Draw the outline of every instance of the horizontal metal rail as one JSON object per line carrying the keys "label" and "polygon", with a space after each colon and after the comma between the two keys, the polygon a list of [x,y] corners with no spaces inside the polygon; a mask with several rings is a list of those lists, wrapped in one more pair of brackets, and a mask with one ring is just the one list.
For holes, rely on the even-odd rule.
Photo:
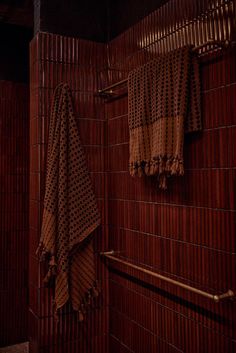
{"label": "horizontal metal rail", "polygon": [[112,249],[112,251],[106,252],[101,252],[100,255],[117,262],[127,266],[131,268],[142,272],[151,276],[172,284],[179,287],[183,288],[189,291],[207,298],[212,300],[217,303],[223,300],[224,299],[230,298],[234,298],[236,295],[236,293],[229,289],[227,292],[220,294],[212,294],[201,290],[178,281],[162,275],[142,267],[138,266],[127,261],[125,261],[116,256],[115,257],[115,253]]}
{"label": "horizontal metal rail", "polygon": [[[113,89],[120,86],[127,84],[128,80],[127,78],[122,80],[108,86],[102,89],[98,90],[98,95],[104,96],[104,97],[113,95],[114,93]],[[230,44],[228,40],[222,41],[221,41],[210,40],[205,43],[202,43],[204,44],[192,48],[192,51],[196,52],[207,47],[207,46],[211,46],[214,45],[220,48],[229,46],[229,44]]]}
{"label": "horizontal metal rail", "polygon": [[113,93],[112,89],[125,84],[127,83],[128,79],[124,79],[124,80],[118,82],[106,87],[107,88],[101,89],[97,92],[100,94],[106,93],[109,94],[111,94]]}

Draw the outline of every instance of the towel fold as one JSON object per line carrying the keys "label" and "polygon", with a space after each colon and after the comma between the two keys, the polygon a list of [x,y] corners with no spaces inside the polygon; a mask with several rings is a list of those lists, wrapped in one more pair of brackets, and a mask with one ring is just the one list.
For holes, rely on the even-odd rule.
{"label": "towel fold", "polygon": [[134,70],[128,75],[128,116],[130,139],[130,146],[129,171],[132,176],[153,175],[157,175],[159,179],[159,187],[163,189],[167,188],[166,178],[172,175],[184,175],[183,155],[184,133],[201,130],[200,97],[200,90],[199,67],[197,58],[192,52],[191,47],[184,47],[163,55]]}
{"label": "towel fold", "polygon": [[49,285],[50,281],[55,283],[55,313],[70,300],[74,310],[78,311],[80,320],[82,320],[84,310],[89,301],[90,297],[97,294],[95,275],[94,256],[92,241],[90,234],[100,225],[100,218],[83,151],[73,110],[71,93],[67,84],[61,84],[55,89],[51,111],[49,131],[46,180],[41,236],[38,251],[41,259],[48,259],[49,269],[44,281]]}

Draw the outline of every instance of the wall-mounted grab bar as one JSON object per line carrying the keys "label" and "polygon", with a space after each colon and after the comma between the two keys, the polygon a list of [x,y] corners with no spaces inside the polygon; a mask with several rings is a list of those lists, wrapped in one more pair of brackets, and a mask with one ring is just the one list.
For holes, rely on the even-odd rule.
{"label": "wall-mounted grab bar", "polygon": [[[98,90],[98,92],[97,94],[102,97],[111,97],[113,96],[115,92],[112,90],[117,87],[123,86],[128,83],[128,79],[127,78],[122,80],[108,86],[102,89]],[[198,46],[193,47],[192,50],[193,52],[197,52],[202,49],[206,48],[207,46],[211,47],[212,46],[218,47],[219,48],[228,47],[230,43],[228,40],[223,41],[209,40],[208,41]]]}
{"label": "wall-mounted grab bar", "polygon": [[115,253],[112,249],[112,251],[105,252],[101,252],[100,255],[117,262],[125,265],[129,267],[147,274],[151,276],[172,284],[185,289],[194,293],[202,296],[212,300],[217,303],[223,300],[224,299],[230,298],[234,298],[236,295],[236,293],[229,289],[227,292],[220,294],[212,294],[201,290],[178,281],[149,270],[131,263],[127,261],[125,261],[115,256],[114,257]]}
{"label": "wall-mounted grab bar", "polygon": [[106,87],[107,88],[101,89],[98,91],[99,96],[100,95],[104,95],[102,94],[108,95],[113,93],[112,89],[117,87],[120,86],[121,86],[127,83],[128,79],[123,79],[125,80],[122,80],[111,85]]}

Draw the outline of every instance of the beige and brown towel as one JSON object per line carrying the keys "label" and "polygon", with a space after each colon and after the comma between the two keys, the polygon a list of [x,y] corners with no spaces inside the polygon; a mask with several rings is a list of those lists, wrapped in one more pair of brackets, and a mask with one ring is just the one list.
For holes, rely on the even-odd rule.
{"label": "beige and brown towel", "polygon": [[51,279],[55,279],[55,313],[70,300],[74,310],[78,310],[80,320],[82,320],[85,307],[90,301],[90,297],[97,294],[95,277],[94,254],[90,235],[100,223],[100,218],[82,148],[72,104],[71,92],[67,84],[60,84],[55,90],[52,104],[49,130],[46,183],[41,236],[38,251],[42,259],[49,259],[49,269],[44,282],[49,283]]}
{"label": "beige and brown towel", "polygon": [[183,162],[183,155],[184,133],[201,130],[199,65],[197,58],[192,52],[191,47],[184,47],[165,54],[130,72],[128,79],[128,117],[130,137],[130,151],[129,168],[131,176],[156,175],[159,177],[159,184],[160,188],[166,189],[166,178],[171,175],[183,175],[184,171]]}

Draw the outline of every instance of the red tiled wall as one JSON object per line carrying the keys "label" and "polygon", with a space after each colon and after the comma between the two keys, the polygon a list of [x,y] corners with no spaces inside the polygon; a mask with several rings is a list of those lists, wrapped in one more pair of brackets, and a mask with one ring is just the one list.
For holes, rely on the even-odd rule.
{"label": "red tiled wall", "polygon": [[0,81],[0,347],[27,340],[27,325],[28,311],[27,304],[28,254],[28,196],[29,152],[29,114],[28,110],[29,98],[28,85],[7,81]]}
{"label": "red tiled wall", "polygon": [[[107,338],[108,328],[107,324],[108,310],[106,276],[106,269],[97,253],[106,248],[105,223],[105,162],[104,158],[105,134],[105,122],[104,105],[100,98],[93,96],[100,86],[104,84],[101,80],[105,78],[105,46],[87,41],[50,34],[40,33],[31,41],[30,54],[31,67],[30,98],[30,225],[30,256],[29,260],[30,276],[30,290],[29,335],[31,352],[49,353],[83,353],[103,353],[107,352]],[[102,215],[102,224],[94,235],[94,242],[97,264],[97,274],[101,287],[101,294],[96,300],[83,323],[79,323],[69,307],[64,308],[59,319],[60,325],[56,328],[52,313],[52,294],[50,290],[42,286],[42,279],[45,272],[39,265],[35,252],[39,241],[44,190],[45,170],[45,151],[47,143],[47,130],[49,119],[50,104],[52,97],[53,91],[59,82],[67,82],[71,87],[79,129],[87,160],[99,208]]]}
{"label": "red tiled wall", "polygon": [[[117,251],[126,259],[149,267],[153,270],[213,293],[222,293],[230,288],[235,290],[235,127],[235,97],[236,77],[235,50],[229,49],[222,55],[207,55],[201,63],[203,122],[204,128],[203,132],[187,136],[185,144],[185,176],[170,180],[168,190],[164,192],[158,189],[155,180],[131,178],[128,172],[128,149],[127,94],[122,95],[106,103],[94,94],[98,88],[106,86],[106,76],[109,82],[114,82],[126,77],[129,70],[148,60],[158,47],[152,40],[156,38],[152,28],[160,28],[160,34],[165,33],[169,21],[170,27],[181,24],[181,16],[188,20],[206,7],[206,1],[194,2],[200,6],[190,6],[183,14],[177,11],[176,2],[170,1],[172,14],[171,21],[164,9],[156,18],[154,13],[111,42],[108,47],[87,41],[43,33],[39,33],[31,43],[30,124],[30,311],[30,342],[31,352],[50,353],[80,352],[99,353],[108,351],[107,338],[109,332],[110,353],[154,353],[158,352],[213,353],[232,352],[236,350],[235,302],[228,301],[217,304],[194,294],[128,269],[124,266],[110,263],[109,270],[109,298],[107,290],[107,268],[99,258],[99,251],[110,249]],[[97,272],[103,291],[83,324],[78,323],[67,306],[61,314],[59,328],[55,327],[52,315],[52,293],[42,286],[43,269],[39,265],[35,252],[39,241],[45,173],[45,153],[50,103],[54,87],[61,81],[67,81],[72,89],[81,137],[83,142],[98,202],[103,218],[102,227],[95,233],[95,248],[97,260]],[[140,49],[140,43],[150,47],[152,53]],[[166,40],[170,47],[176,44],[176,39]],[[180,0],[181,4],[187,4],[188,0]],[[184,33],[178,32],[179,41]],[[109,66],[107,71],[107,53]]]}
{"label": "red tiled wall", "polygon": [[[202,103],[203,132],[187,136],[185,143],[185,176],[177,178],[172,178],[169,182],[167,191],[160,191],[152,178],[133,178],[128,174],[129,140],[127,113],[127,95],[123,94],[105,104],[108,121],[108,204],[109,248],[119,252],[124,259],[132,261],[141,266],[147,266],[152,270],[212,293],[220,293],[236,288],[235,228],[236,172],[235,146],[236,136],[236,108],[235,104],[236,92],[236,50],[229,49],[222,55],[213,54],[201,59]],[[168,352],[203,353],[232,353],[236,351],[236,302],[228,301],[216,304],[210,300],[158,280],[110,261],[109,281],[110,291],[110,353],[164,353]],[[113,70],[110,74],[111,81],[115,82],[127,76],[128,65],[133,68],[148,59],[136,45],[141,37],[148,42],[150,34],[155,22],[155,13],[111,42],[109,48],[110,62]],[[162,24],[166,21],[164,12]]]}

